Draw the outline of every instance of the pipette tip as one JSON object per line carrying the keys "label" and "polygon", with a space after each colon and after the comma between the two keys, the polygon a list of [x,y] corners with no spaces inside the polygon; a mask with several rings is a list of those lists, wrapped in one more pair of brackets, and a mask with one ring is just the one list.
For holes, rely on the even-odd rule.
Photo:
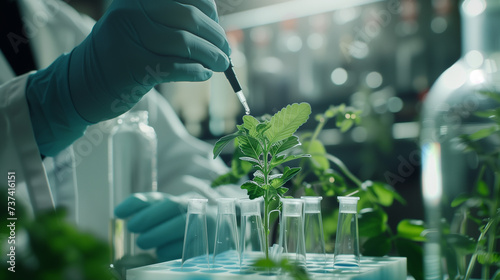
{"label": "pipette tip", "polygon": [[246,115],[249,115],[250,113],[250,109],[248,105],[245,97],[242,91],[240,90],[241,91],[237,91],[236,94],[240,102],[243,106],[245,110]]}

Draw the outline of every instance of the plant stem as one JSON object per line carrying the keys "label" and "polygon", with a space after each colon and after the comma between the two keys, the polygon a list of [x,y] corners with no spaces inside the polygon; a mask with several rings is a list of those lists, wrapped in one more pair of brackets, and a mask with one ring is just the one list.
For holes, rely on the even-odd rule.
{"label": "plant stem", "polygon": [[336,157],[330,154],[326,153],[325,156],[326,158],[338,166],[345,175],[353,182],[358,186],[356,187],[361,187],[362,183],[356,176],[352,174],[342,161]]}
{"label": "plant stem", "polygon": [[[323,116],[319,121],[318,125],[317,125],[315,130],[311,138],[310,142],[313,143],[317,138],[317,137],[323,128],[326,123],[326,121],[327,119]],[[309,152],[310,146],[309,147],[309,148],[307,152]]]}
{"label": "plant stem", "polygon": [[494,223],[495,219],[491,219],[486,225],[484,229],[481,233],[477,241],[477,243],[475,251],[470,260],[464,280],[469,280],[475,263],[480,246],[480,242],[484,237],[493,223]]}
{"label": "plant stem", "polygon": [[[498,219],[493,217],[497,217],[497,210],[500,206],[500,180],[499,176],[497,172],[495,172],[495,178],[493,194],[493,199],[489,215],[493,220],[492,224],[494,229],[496,229],[498,225]],[[495,234],[497,233],[493,230],[489,233],[488,238],[487,251],[490,256],[492,254],[496,246],[496,238]],[[490,264],[484,264],[482,274],[484,278],[488,278],[490,271]],[[494,171],[498,170],[496,163],[492,163],[492,168]]]}
{"label": "plant stem", "polygon": [[265,249],[264,247],[266,259],[269,260],[269,228],[268,224],[269,222],[268,218],[269,212],[269,204],[270,200],[269,195],[269,187],[271,187],[269,183],[269,176],[270,170],[268,170],[268,149],[269,148],[265,147],[264,152],[264,166],[263,170],[264,176],[264,186],[266,186],[265,192],[264,195],[264,225],[265,237],[264,235],[265,241]]}
{"label": "plant stem", "polygon": [[264,225],[265,237],[264,235],[265,241],[265,254],[267,261],[269,258],[269,224],[268,226],[269,220],[268,216],[269,210],[269,203],[267,199],[268,195],[268,190],[265,190],[266,194],[264,198]]}

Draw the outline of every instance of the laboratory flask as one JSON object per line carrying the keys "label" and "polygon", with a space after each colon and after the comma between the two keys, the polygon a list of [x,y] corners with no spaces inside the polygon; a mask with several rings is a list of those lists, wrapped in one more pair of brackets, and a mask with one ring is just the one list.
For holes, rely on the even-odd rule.
{"label": "laboratory flask", "polygon": [[245,198],[239,200],[241,218],[240,227],[240,240],[239,244],[240,256],[240,265],[252,263],[256,258],[261,258],[265,256],[264,252],[266,251],[264,240],[264,232],[260,207],[261,199],[252,199]]}
{"label": "laboratory flask", "polygon": [[358,225],[357,204],[360,197],[338,196],[339,206],[339,211],[338,222],[334,252],[334,268],[338,269],[355,270],[359,269],[360,261],[359,241],[358,230]]}
{"label": "laboratory flask", "polygon": [[321,211],[321,206],[322,196],[302,196],[301,198],[304,202],[304,213],[303,217],[304,225],[304,230],[305,250],[307,259],[316,258],[322,261],[326,261],[325,244]]}
{"label": "laboratory flask", "polygon": [[[139,249],[135,242],[135,235],[127,231],[125,221],[114,216],[114,208],[132,194],[140,192],[149,192],[157,190],[157,168],[156,164],[157,138],[156,134],[153,128],[148,125],[148,111],[130,111],[120,116],[116,121],[116,125],[112,129],[108,140],[109,152],[108,160],[109,165],[108,174],[109,181],[111,232],[112,263],[117,267],[119,261],[122,266],[129,267],[135,267],[134,263],[136,262],[140,265],[144,265],[144,258],[147,254]],[[131,257],[140,255],[140,257],[131,258]]]}
{"label": "laboratory flask", "polygon": [[306,256],[304,234],[303,211],[303,200],[294,198],[281,198],[282,208],[280,225],[279,229],[280,233],[279,238],[279,243],[282,250],[282,257],[285,258],[292,263],[301,266],[306,266]]}
{"label": "laboratory flask", "polygon": [[217,201],[217,212],[216,227],[213,262],[214,266],[224,262],[225,264],[234,262],[235,264],[239,264],[239,257],[238,242],[239,244],[236,216],[235,198],[219,198]]}
{"label": "laboratory flask", "polygon": [[[424,243],[424,273],[426,279],[463,278],[466,268],[465,262],[450,259],[447,250],[453,245],[446,245],[451,234],[463,233],[466,229],[461,221],[465,221],[458,211],[460,207],[452,208],[452,202],[460,195],[473,194],[482,168],[484,155],[493,152],[500,144],[498,134],[492,134],[475,142],[479,150],[468,149],[463,135],[470,135],[478,131],[494,127],[493,119],[479,116],[478,113],[488,110],[498,110],[499,104],[493,96],[500,96],[500,31],[500,0],[467,0],[460,3],[462,43],[462,56],[437,79],[427,95],[422,108],[421,117],[420,154],[422,167],[422,193],[424,202],[427,242]],[[492,175],[485,172],[483,178],[488,191],[484,190],[493,199],[500,197],[499,190],[493,190]],[[487,216],[494,216],[496,209],[485,210]],[[483,279],[490,279],[491,275],[482,275]],[[449,268],[442,266],[445,262]],[[415,164],[421,163],[415,159]]]}
{"label": "laboratory flask", "polygon": [[207,213],[207,207],[208,199],[201,199],[191,199],[188,201],[188,205],[186,222],[182,256],[182,267],[190,263],[200,263],[209,265],[208,244],[207,221],[206,215]]}

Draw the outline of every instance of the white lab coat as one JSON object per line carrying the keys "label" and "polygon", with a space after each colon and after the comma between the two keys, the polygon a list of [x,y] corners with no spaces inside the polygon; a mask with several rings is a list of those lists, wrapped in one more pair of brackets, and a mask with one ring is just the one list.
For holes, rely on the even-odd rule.
{"label": "white lab coat", "polygon": [[[25,187],[29,186],[32,206],[37,209],[49,208],[52,204],[69,206],[73,210],[71,214],[81,227],[90,230],[103,238],[107,237],[110,210],[108,189],[107,142],[113,120],[90,126],[84,135],[71,146],[54,158],[46,158],[42,161],[32,132],[29,114],[25,96],[26,74],[16,78],[0,51],[0,130],[3,134],[0,138],[0,177],[4,178],[0,183],[0,187],[7,183],[7,172],[12,171],[16,172],[17,196],[26,197]],[[227,167],[221,160],[212,160],[212,146],[189,135],[169,104],[156,90],[151,90],[134,109],[144,109],[149,111],[149,124],[155,129],[158,139],[158,190],[177,196],[192,191],[213,201],[220,196],[242,197],[246,195],[236,186],[225,186],[215,191],[209,187],[210,181],[227,171]],[[94,24],[93,20],[78,13],[65,3],[57,0],[21,0],[21,11],[34,55],[35,63],[39,69],[47,66],[63,52],[68,52],[85,38]]]}

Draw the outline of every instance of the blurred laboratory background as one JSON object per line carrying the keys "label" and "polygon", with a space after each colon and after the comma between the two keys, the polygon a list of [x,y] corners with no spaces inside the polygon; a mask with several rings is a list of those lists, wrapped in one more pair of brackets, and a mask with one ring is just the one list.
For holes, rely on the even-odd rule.
{"label": "blurred laboratory background", "polygon": [[[226,31],[232,50],[232,60],[253,115],[273,114],[286,105],[296,102],[309,102],[315,114],[323,113],[330,105],[345,104],[362,110],[362,125],[341,134],[333,122],[328,124],[320,136],[328,151],[341,159],[360,178],[382,181],[390,184],[408,201],[406,206],[396,203],[390,208],[392,224],[404,218],[424,219],[420,187],[420,152],[418,143],[419,127],[418,121],[421,104],[429,88],[442,72],[454,63],[460,56],[460,22],[457,1],[447,0],[418,1],[413,0],[217,0],[220,23]],[[176,83],[160,85],[159,89],[171,103],[191,134],[213,144],[221,136],[235,131],[235,125],[240,123],[244,110],[223,74],[215,74],[209,81],[200,83]],[[98,20],[110,0],[72,0],[68,3]],[[300,129],[304,131],[315,129],[316,123],[313,118]]]}

